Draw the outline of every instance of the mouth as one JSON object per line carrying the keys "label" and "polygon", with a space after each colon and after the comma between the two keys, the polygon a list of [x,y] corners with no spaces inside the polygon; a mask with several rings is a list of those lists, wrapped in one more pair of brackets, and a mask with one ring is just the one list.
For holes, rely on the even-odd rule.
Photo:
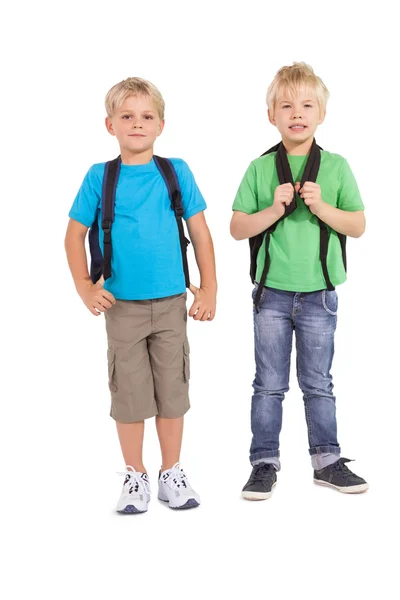
{"label": "mouth", "polygon": [[296,124],[296,125],[289,126],[289,128],[291,131],[298,132],[302,132],[306,130],[307,128],[307,126],[303,125]]}
{"label": "mouth", "polygon": [[147,137],[143,134],[128,134],[129,137]]}

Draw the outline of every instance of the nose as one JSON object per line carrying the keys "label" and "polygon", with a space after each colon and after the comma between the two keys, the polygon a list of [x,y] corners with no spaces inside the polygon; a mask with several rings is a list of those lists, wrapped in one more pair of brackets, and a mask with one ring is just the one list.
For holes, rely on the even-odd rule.
{"label": "nose", "polygon": [[142,128],[142,125],[139,119],[135,118],[134,120],[133,118],[131,125],[133,129]]}

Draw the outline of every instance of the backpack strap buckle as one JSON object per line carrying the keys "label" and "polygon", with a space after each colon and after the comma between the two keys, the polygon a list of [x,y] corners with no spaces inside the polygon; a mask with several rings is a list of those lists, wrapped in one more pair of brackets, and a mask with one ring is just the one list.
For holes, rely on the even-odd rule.
{"label": "backpack strap buckle", "polygon": [[109,219],[106,219],[102,220],[102,229],[104,233],[110,233],[111,227],[111,220]]}

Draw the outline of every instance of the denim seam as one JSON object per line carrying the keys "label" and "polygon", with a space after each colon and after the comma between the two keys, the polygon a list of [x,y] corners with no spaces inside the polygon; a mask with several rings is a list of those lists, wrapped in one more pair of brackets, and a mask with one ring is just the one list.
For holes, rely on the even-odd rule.
{"label": "denim seam", "polygon": [[[309,444],[311,448],[313,445],[312,431],[310,413],[309,409],[308,404],[306,401],[305,397],[303,397],[305,408],[306,420],[308,432],[309,440]],[[296,348],[296,364],[297,378],[300,389],[301,389],[301,375],[299,363],[298,352]]]}
{"label": "denim seam", "polygon": [[323,290],[322,293],[322,302],[323,306],[327,313],[333,316],[337,316],[337,311],[335,312],[331,311],[328,307],[326,303],[326,290]]}

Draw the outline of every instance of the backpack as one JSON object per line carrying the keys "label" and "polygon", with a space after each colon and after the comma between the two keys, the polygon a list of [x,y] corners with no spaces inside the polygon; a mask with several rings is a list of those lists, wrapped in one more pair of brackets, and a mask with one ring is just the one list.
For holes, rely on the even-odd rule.
{"label": "backpack", "polygon": [[[97,215],[89,231],[89,245],[91,257],[90,276],[93,283],[97,282],[102,275],[106,281],[111,275],[112,240],[111,229],[114,218],[114,210],[116,191],[121,165],[121,156],[106,163],[105,168],[102,187],[101,220],[101,224],[104,235],[104,257],[101,251],[99,240],[99,231]],[[191,243],[185,236],[182,218],[184,213],[178,179],[174,168],[170,160],[153,155],[154,161],[162,176],[167,187],[172,209],[175,214],[179,236],[186,287],[190,286],[187,256],[187,246]]]}
{"label": "backpack", "polygon": [[[278,224],[294,212],[297,208],[296,201],[296,197],[298,194],[294,192],[292,201],[289,206],[285,206],[285,213],[273,224],[265,231],[249,239],[250,251],[250,275],[253,285],[256,277],[257,265],[257,259],[258,253],[263,243],[265,243],[265,263],[260,281],[258,282],[259,286],[254,299],[254,304],[257,310],[266,280],[270,264],[270,256],[268,251],[271,234],[275,231]],[[290,183],[294,184],[286,150],[282,142],[266,151],[262,156],[276,151],[275,162],[279,181],[281,185],[285,183]],[[301,181],[300,189],[306,181],[315,182],[318,175],[321,158],[320,149],[314,138]],[[330,291],[335,289],[330,280],[327,265],[327,257],[330,233],[327,225],[317,217],[318,222],[320,229],[320,259],[324,277],[327,287]],[[346,248],[346,236],[336,232],[341,246],[343,263],[345,270],[347,269]]]}

